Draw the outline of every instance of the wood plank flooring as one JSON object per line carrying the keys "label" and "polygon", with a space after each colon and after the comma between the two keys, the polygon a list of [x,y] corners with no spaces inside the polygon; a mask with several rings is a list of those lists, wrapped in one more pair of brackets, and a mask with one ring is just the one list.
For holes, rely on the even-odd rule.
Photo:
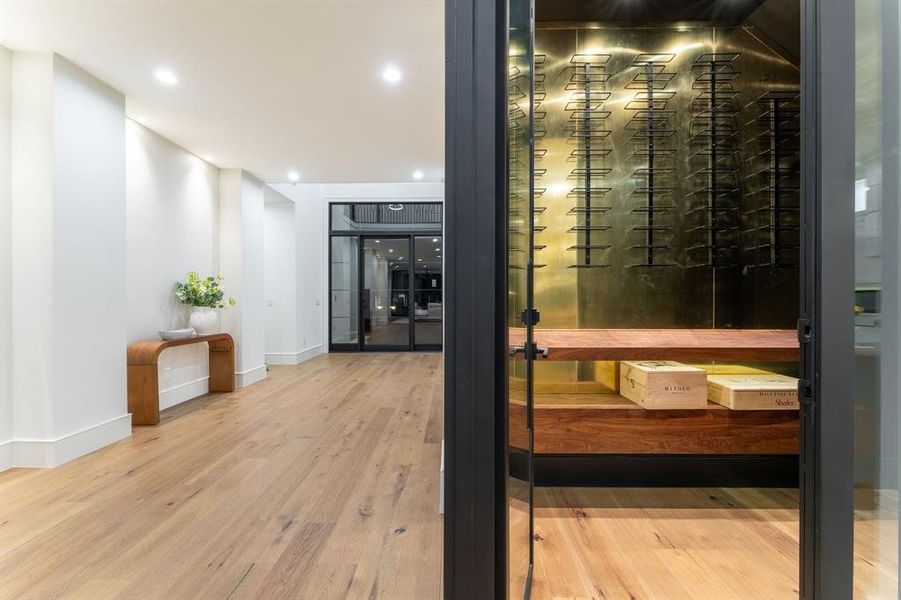
{"label": "wood plank flooring", "polygon": [[[163,412],[160,426],[136,429],[131,438],[53,470],[14,469],[0,474],[0,599],[89,599],[366,599],[429,600],[441,598],[442,520],[438,513],[440,445],[443,427],[441,355],[437,354],[329,354],[295,367],[273,367],[266,381],[230,394],[209,395]],[[566,599],[715,600],[777,600],[797,597],[798,520],[795,491],[750,489],[705,489],[539,488],[536,493],[534,600]],[[897,496],[891,496],[870,513],[858,515],[856,548],[857,592],[863,598],[896,598],[897,562],[885,561],[897,548]]]}
{"label": "wood plank flooring", "polygon": [[787,490],[700,488],[538,488],[536,492],[533,600],[567,599],[742,600],[778,600],[798,597],[798,517],[796,492]]}
{"label": "wood plank flooring", "polygon": [[0,475],[0,595],[3,599],[104,598],[154,599],[245,598],[337,599],[350,598],[431,599],[440,597],[442,520],[438,512],[440,445],[443,427],[441,354],[328,354],[294,367],[273,367],[266,381],[228,394],[207,396],[164,411],[158,427],[134,429],[133,437],[58,468],[42,470],[13,469]]}

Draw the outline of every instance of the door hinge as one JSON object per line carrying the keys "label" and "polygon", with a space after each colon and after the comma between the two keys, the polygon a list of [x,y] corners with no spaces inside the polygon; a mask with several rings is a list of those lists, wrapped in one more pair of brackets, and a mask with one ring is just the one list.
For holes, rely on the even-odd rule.
{"label": "door hinge", "polygon": [[534,308],[529,309],[524,309],[521,314],[522,323],[526,326],[534,326],[538,324],[540,320],[540,312]]}
{"label": "door hinge", "polygon": [[802,318],[797,321],[797,334],[799,343],[804,344],[810,344],[812,339],[813,331],[812,322],[808,319]]}

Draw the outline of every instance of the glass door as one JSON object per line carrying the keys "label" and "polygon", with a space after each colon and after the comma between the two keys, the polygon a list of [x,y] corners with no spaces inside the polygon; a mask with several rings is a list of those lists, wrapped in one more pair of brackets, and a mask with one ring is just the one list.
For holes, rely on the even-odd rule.
{"label": "glass door", "polygon": [[536,313],[533,306],[533,122],[532,111],[533,89],[533,12],[531,0],[510,0],[508,13],[507,106],[507,195],[506,202],[507,314],[509,358],[507,395],[508,413],[508,449],[509,465],[507,489],[508,543],[507,594],[510,599],[528,598],[530,594],[533,562],[533,470],[532,465],[533,441],[532,421],[534,344],[532,339]]}
{"label": "glass door", "polygon": [[411,250],[409,237],[363,237],[361,241],[360,269],[361,273],[360,326],[363,338],[363,350],[409,350],[412,344],[411,317],[413,313],[413,303],[411,291]]}
{"label": "glass door", "polygon": [[442,283],[443,279],[442,258],[442,236],[430,236],[418,236],[414,238],[413,289],[413,297],[414,341],[416,349],[436,349],[441,347],[442,339],[443,315]]}

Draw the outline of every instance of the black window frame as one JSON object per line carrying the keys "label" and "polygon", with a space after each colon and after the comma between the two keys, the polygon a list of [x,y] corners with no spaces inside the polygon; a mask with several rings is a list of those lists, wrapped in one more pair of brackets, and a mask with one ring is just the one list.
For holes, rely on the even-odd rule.
{"label": "black window frame", "polygon": [[[328,327],[328,352],[407,352],[442,351],[444,343],[417,343],[415,336],[415,320],[411,315],[409,344],[394,346],[364,344],[362,304],[363,282],[363,241],[368,238],[395,239],[408,239],[410,250],[409,262],[410,266],[410,276],[409,291],[411,302],[415,296],[415,277],[413,271],[413,263],[415,256],[414,242],[416,237],[430,236],[444,238],[444,226],[439,223],[437,229],[372,229],[334,230],[332,207],[336,205],[362,206],[385,205],[397,203],[408,205],[434,205],[442,208],[444,203],[436,201],[407,201],[391,202],[382,200],[373,202],[352,202],[336,200],[327,204],[328,218],[328,288],[329,298],[327,315]],[[358,305],[357,316],[357,341],[353,343],[335,343],[332,338],[332,303],[331,298],[333,282],[332,263],[332,239],[338,237],[348,237],[357,238],[357,278],[358,284],[357,301]],[[446,285],[442,283],[442,300],[446,292]],[[443,281],[445,276],[442,272]]]}

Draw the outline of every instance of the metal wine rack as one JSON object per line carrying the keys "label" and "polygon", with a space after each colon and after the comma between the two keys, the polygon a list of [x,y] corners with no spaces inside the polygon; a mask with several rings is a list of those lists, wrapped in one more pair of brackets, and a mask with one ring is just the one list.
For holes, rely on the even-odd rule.
{"label": "metal wine rack", "polygon": [[644,162],[645,166],[632,171],[631,177],[644,183],[630,193],[643,199],[644,203],[634,208],[631,212],[643,214],[643,223],[630,229],[643,235],[642,243],[630,246],[630,250],[639,250],[642,255],[641,261],[630,265],[647,267],[674,266],[672,262],[665,262],[660,259],[660,252],[672,247],[671,237],[673,225],[661,221],[663,214],[673,211],[675,207],[667,199],[676,188],[670,181],[676,170],[673,166],[666,164],[666,157],[671,157],[677,152],[667,140],[677,131],[670,122],[677,112],[668,106],[675,96],[675,92],[665,90],[676,74],[666,70],[676,54],[643,54],[636,55],[631,65],[635,72],[634,78],[624,87],[630,90],[639,90],[624,108],[632,113],[625,129],[633,131],[631,138],[639,147],[632,156]]}
{"label": "metal wine rack", "polygon": [[[534,234],[539,234],[545,230],[546,226],[536,223],[535,219],[547,211],[547,207],[542,200],[546,191],[541,182],[548,171],[538,163],[547,154],[547,149],[538,146],[546,135],[546,124],[547,112],[542,106],[547,96],[546,87],[546,74],[544,70],[547,55],[541,54],[535,54],[533,64],[534,73],[533,94],[533,123],[535,134],[535,146],[533,150],[533,158],[534,162],[533,175],[534,198],[532,214],[532,225]],[[533,236],[533,252],[539,252],[546,248],[546,244],[539,243]],[[534,268],[542,268],[547,265],[536,257],[533,264]]]}
{"label": "metal wine rack", "polygon": [[748,178],[754,185],[746,195],[751,207],[745,215],[751,225],[753,244],[746,249],[750,252],[749,266],[757,268],[797,267],[799,263],[800,235],[800,93],[791,89],[764,93],[747,107],[757,109],[758,115],[747,125],[760,127],[761,132],[752,139],[753,155],[748,159],[755,164],[766,163],[765,167],[751,174]]}
{"label": "metal wine rack", "polygon": [[[737,52],[723,53],[704,53],[697,57],[691,66],[693,76],[692,89],[698,91],[691,104],[690,161],[692,171],[689,176],[695,187],[688,193],[694,207],[689,209],[689,215],[701,215],[701,224],[689,230],[704,241],[688,247],[689,261],[692,266],[727,267],[736,265],[739,200],[741,195],[738,137],[739,133],[738,118],[741,108],[736,101],[740,93],[734,85],[741,74],[735,67],[741,54]],[[696,257],[699,253],[703,256],[699,261]]]}
{"label": "metal wine rack", "polygon": [[569,158],[578,166],[570,171],[568,178],[574,185],[566,196],[576,200],[576,204],[568,211],[577,221],[568,231],[576,236],[576,242],[566,249],[576,253],[577,260],[568,267],[581,269],[602,268],[611,266],[605,260],[605,256],[611,245],[600,240],[602,233],[610,229],[610,225],[601,223],[602,216],[613,208],[604,202],[604,198],[611,188],[600,183],[612,169],[603,166],[605,157],[612,151],[603,145],[612,132],[605,124],[612,111],[605,109],[605,102],[612,94],[604,89],[611,75],[606,72],[606,63],[610,60],[611,54],[574,54],[570,60],[570,78],[565,89],[572,91],[564,108],[570,115],[566,128],[570,142],[576,145]]}
{"label": "metal wine rack", "polygon": [[508,259],[509,269],[527,269],[528,257],[527,249],[530,237],[528,228],[529,210],[529,189],[531,185],[531,161],[528,152],[522,152],[522,143],[518,143],[527,135],[530,124],[529,116],[521,106],[522,102],[529,100],[530,84],[528,74],[515,65],[511,65],[508,70],[507,94],[508,98],[508,146],[510,153],[508,160],[508,221],[508,251],[511,255]]}

